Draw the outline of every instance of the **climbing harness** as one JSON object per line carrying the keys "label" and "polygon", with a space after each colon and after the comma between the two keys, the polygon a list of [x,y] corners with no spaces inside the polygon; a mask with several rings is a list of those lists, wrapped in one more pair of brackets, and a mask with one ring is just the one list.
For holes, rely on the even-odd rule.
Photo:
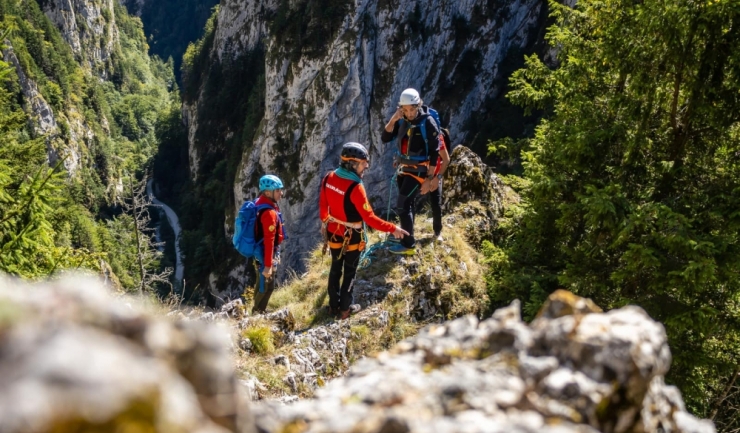
{"label": "climbing harness", "polygon": [[[341,258],[344,253],[358,250],[363,251],[368,242],[367,233],[367,228],[364,222],[346,222],[329,215],[328,219],[324,223],[324,238],[325,242],[322,248],[322,256],[328,248],[335,249],[341,248],[338,258]],[[343,242],[333,242],[334,234],[330,236],[326,227],[329,222],[333,222],[345,227],[345,231],[343,235]],[[338,167],[335,171],[336,176],[362,184],[362,180],[357,174],[342,167]],[[352,230],[360,231],[361,241],[356,244],[349,245],[352,235]]]}

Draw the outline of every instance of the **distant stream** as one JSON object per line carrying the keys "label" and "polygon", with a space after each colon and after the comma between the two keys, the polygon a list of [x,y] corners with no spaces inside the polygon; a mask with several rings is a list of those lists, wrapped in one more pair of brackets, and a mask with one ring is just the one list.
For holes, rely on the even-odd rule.
{"label": "distant stream", "polygon": [[147,193],[154,204],[160,206],[165,211],[168,221],[174,232],[175,236],[176,267],[175,272],[175,277],[177,286],[181,287],[184,274],[184,266],[182,262],[182,257],[179,245],[179,242],[181,230],[178,218],[175,212],[167,205],[156,198],[153,193],[152,186],[152,179],[149,179],[147,183]]}

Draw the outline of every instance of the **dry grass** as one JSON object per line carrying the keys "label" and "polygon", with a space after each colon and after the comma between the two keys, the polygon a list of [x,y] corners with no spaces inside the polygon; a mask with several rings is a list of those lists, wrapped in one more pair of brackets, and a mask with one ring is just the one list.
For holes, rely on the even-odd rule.
{"label": "dry grass", "polygon": [[[417,256],[401,258],[382,250],[376,253],[369,267],[358,271],[357,280],[375,287],[389,287],[388,292],[377,304],[366,306],[365,310],[350,320],[347,325],[350,331],[347,352],[350,363],[364,356],[369,356],[390,348],[400,341],[415,334],[425,325],[469,314],[479,315],[487,310],[488,304],[484,278],[485,271],[481,255],[466,242],[471,225],[465,218],[452,218],[455,224],[446,223],[443,232],[445,239],[441,244],[432,242],[431,217],[420,215],[416,219]],[[272,311],[288,308],[295,318],[296,329],[300,331],[335,321],[327,313],[328,296],[326,288],[331,257],[328,253],[323,257],[318,246],[310,255],[305,274],[291,278],[273,293],[267,308]],[[266,387],[263,397],[276,397],[293,393],[282,379],[288,372],[284,366],[274,364],[273,360],[276,355],[283,354],[289,357],[295,347],[275,341],[275,349],[263,355],[253,353],[241,355],[237,361],[239,370],[257,377]],[[420,320],[417,306],[420,287],[427,296],[433,296],[437,311],[433,316]],[[389,320],[385,327],[368,310],[387,311]],[[319,377],[319,384],[345,372],[328,369],[325,376]],[[311,396],[314,391],[301,384],[297,393],[303,397]],[[383,241],[378,233],[372,233],[371,243]],[[319,352],[321,357],[333,356]]]}

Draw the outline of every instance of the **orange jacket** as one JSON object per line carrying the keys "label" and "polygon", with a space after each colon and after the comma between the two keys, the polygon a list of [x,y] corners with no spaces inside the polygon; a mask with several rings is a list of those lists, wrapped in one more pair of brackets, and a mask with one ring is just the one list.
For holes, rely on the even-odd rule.
{"label": "orange jacket", "polygon": [[275,209],[267,209],[261,212],[259,216],[259,224],[254,225],[256,231],[255,238],[256,242],[263,238],[264,256],[264,261],[263,265],[266,267],[271,267],[273,263],[273,256],[277,247],[283,240],[283,228],[278,217],[279,207],[276,202],[261,194],[255,203],[256,205],[267,204]]}
{"label": "orange jacket", "polygon": [[[326,175],[322,181],[320,191],[319,215],[322,222],[326,222],[330,215],[336,219],[351,223],[364,221],[369,226],[380,231],[391,233],[397,229],[395,225],[382,219],[375,215],[369,202],[363,185],[354,181],[340,177],[332,171]],[[346,228],[341,224],[334,222],[329,222],[327,228],[329,233],[343,236]]]}

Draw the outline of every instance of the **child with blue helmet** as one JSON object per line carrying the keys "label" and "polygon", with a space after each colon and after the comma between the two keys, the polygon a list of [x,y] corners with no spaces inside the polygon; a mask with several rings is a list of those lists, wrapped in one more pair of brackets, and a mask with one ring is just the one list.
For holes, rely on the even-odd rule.
{"label": "child with blue helmet", "polygon": [[261,257],[257,257],[258,270],[259,276],[255,289],[253,313],[264,313],[275,286],[274,268],[279,262],[279,246],[285,238],[283,223],[278,204],[279,199],[283,197],[284,189],[283,183],[276,175],[265,175],[260,178],[259,183],[260,196],[255,202],[256,206],[266,205],[264,210],[258,213],[255,228],[255,241],[262,241],[263,248]]}

